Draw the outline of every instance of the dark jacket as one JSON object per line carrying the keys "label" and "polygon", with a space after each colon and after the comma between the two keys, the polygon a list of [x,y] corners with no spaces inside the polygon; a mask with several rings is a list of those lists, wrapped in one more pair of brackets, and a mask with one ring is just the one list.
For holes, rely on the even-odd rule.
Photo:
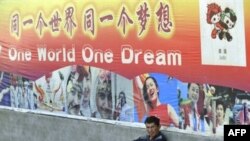
{"label": "dark jacket", "polygon": [[132,141],[167,141],[167,139],[165,135],[163,133],[159,132],[159,134],[158,134],[151,140],[150,139],[148,135],[140,137],[137,139],[136,139]]}

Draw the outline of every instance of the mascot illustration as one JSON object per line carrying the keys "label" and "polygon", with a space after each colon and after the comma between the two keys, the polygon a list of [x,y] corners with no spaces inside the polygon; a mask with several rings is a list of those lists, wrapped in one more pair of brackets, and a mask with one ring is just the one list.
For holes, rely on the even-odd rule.
{"label": "mascot illustration", "polygon": [[213,30],[212,31],[211,36],[214,40],[218,34],[223,28],[223,25],[222,27],[220,20],[221,22],[221,15],[222,11],[220,6],[215,3],[212,3],[208,5],[207,8],[207,23],[209,24],[213,24],[214,26]]}
{"label": "mascot illustration", "polygon": [[221,16],[221,24],[222,24],[224,28],[219,34],[219,38],[222,40],[224,38],[228,39],[227,40],[227,41],[231,41],[232,39],[232,37],[230,33],[229,34],[229,29],[232,29],[235,25],[237,18],[234,11],[231,9],[227,7],[222,13]]}

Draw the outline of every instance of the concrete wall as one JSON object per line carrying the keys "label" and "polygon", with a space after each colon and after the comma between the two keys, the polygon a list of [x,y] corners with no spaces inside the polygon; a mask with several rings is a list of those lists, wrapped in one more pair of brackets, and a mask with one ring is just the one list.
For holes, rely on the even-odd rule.
{"label": "concrete wall", "polygon": [[[4,109],[0,108],[0,141],[131,141],[136,138],[140,136],[145,134],[145,130],[144,125],[140,123],[136,124],[132,124],[124,122],[117,122],[101,120],[90,118],[85,118],[74,116],[56,116],[52,114],[36,113],[31,113],[30,111],[20,110],[17,111],[8,109]],[[161,130],[167,135],[168,141],[197,141],[195,140],[204,141],[223,141],[223,137],[209,136],[200,135],[189,133],[189,134],[178,131],[172,130],[170,128]]]}

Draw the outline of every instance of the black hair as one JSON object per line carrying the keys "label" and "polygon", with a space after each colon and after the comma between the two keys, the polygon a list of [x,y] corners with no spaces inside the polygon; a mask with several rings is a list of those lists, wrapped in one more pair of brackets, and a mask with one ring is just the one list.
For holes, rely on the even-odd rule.
{"label": "black hair", "polygon": [[222,105],[224,113],[225,113],[226,107],[225,103],[221,100],[217,100],[216,103],[216,110],[218,106],[221,105]]}
{"label": "black hair", "polygon": [[[188,83],[187,88],[188,88],[188,92],[191,86],[191,84],[195,84],[198,85],[198,88],[199,86],[199,84],[198,83],[194,83],[190,82],[192,83]],[[186,93],[188,93],[187,96],[189,99],[189,92]],[[199,89],[200,89],[201,88],[199,88]]]}
{"label": "black hair", "polygon": [[225,8],[225,13],[229,13],[230,15],[230,19],[233,20],[231,21],[235,23],[237,19],[237,17],[233,11],[229,8],[227,8],[229,7]]}
{"label": "black hair", "polygon": [[190,84],[189,82],[187,88],[189,89],[191,85],[191,84],[195,84],[199,86],[199,85],[200,84],[196,83],[191,82]]}
{"label": "black hair", "polygon": [[158,117],[154,116],[151,116],[147,117],[144,123],[147,124],[153,123],[158,126],[160,126],[160,119]]}
{"label": "black hair", "polygon": [[121,93],[124,97],[125,102],[126,104],[126,96],[124,91],[122,91],[118,94],[120,95]]}
{"label": "black hair", "polygon": [[[150,76],[146,78],[144,82],[143,89],[143,95],[144,99],[151,108],[153,108],[152,102],[150,101],[147,93],[146,81],[149,79],[152,79],[155,84],[156,88],[158,88],[158,84],[155,78],[151,76]],[[159,96],[159,91],[158,94]]]}

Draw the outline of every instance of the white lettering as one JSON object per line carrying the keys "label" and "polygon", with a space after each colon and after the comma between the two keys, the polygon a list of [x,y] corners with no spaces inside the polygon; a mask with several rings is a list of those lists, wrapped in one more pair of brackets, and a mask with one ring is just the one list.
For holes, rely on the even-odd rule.
{"label": "white lettering", "polygon": [[144,60],[146,64],[151,65],[154,63],[154,55],[152,51],[150,50],[146,50],[144,54]]}
{"label": "white lettering", "polygon": [[[55,56],[56,56],[54,51],[50,50],[49,52],[48,50],[48,60],[51,61],[55,61]],[[60,59],[56,60],[59,61],[59,60]]]}
{"label": "white lettering", "polygon": [[123,64],[128,64],[132,63],[134,54],[133,51],[132,47],[129,45],[123,45],[122,47],[121,60]]}
{"label": "white lettering", "polygon": [[113,61],[113,52],[110,50],[106,50],[104,54],[105,54],[104,57],[105,62],[110,63],[114,62]]}
{"label": "white lettering", "polygon": [[156,50],[155,54],[152,50],[147,50],[143,52],[140,50],[133,50],[133,48],[129,45],[122,45],[121,54],[121,62],[124,64],[132,64],[130,63],[138,64],[140,59],[141,60],[143,59],[141,58],[140,57],[142,53],[143,57],[143,58],[145,64],[150,65],[156,64],[157,65],[164,65],[181,66],[182,64],[182,59],[181,52],[178,50],[173,50],[167,51],[167,55],[165,51],[161,50]]}
{"label": "white lettering", "polygon": [[93,60],[93,55],[94,57],[93,53],[93,49],[89,46],[88,45],[82,49],[82,58],[84,62],[89,63]]}
{"label": "white lettering", "polygon": [[235,129],[235,135],[236,137],[239,132],[240,134],[240,129]]}
{"label": "white lettering", "polygon": [[32,55],[31,51],[27,50],[17,50],[17,49],[13,47],[14,48],[10,48],[8,52],[9,58],[11,61],[31,61],[32,57]]}
{"label": "white lettering", "polygon": [[66,48],[64,47],[61,49],[55,49],[57,50],[50,49],[47,53],[47,48],[45,47],[39,47],[37,48],[38,56],[38,60],[41,61],[46,61],[48,58],[48,61],[54,61],[58,62],[60,61],[67,62],[65,61],[71,62],[75,62],[75,48],[73,47],[70,49],[66,50]]}
{"label": "white lettering", "polygon": [[38,53],[38,60],[41,61],[46,61],[46,56],[47,52],[46,54],[47,49],[45,48],[39,48],[37,49]]}
{"label": "white lettering", "polygon": [[1,44],[0,47],[0,53],[1,55],[2,48]]}
{"label": "white lettering", "polygon": [[139,62],[139,57],[142,53],[142,51],[140,50],[135,50],[135,57],[134,55],[135,59],[134,57],[135,61],[135,64],[138,64]]}
{"label": "white lettering", "polygon": [[110,50],[103,51],[99,49],[93,50],[93,48],[89,45],[85,45],[82,49],[82,58],[84,62],[89,63],[93,61],[96,63],[107,63],[109,64],[113,62],[113,52]]}
{"label": "white lettering", "polygon": [[168,51],[167,58],[168,62],[167,60],[169,66],[170,65],[175,65],[173,66],[178,65],[182,65],[182,62],[181,53],[180,53],[176,51]]}
{"label": "white lettering", "polygon": [[233,129],[230,129],[229,134],[228,132],[228,136],[232,136],[230,135],[235,136],[234,133]]}
{"label": "white lettering", "polygon": [[[244,136],[244,134],[246,134],[246,129],[235,129],[233,130],[233,129],[230,129],[229,133],[228,133],[228,136],[231,136],[232,135],[232,136],[237,136],[239,133],[241,136]],[[234,131],[235,130],[235,131]]]}
{"label": "white lettering", "polygon": [[156,64],[159,65],[166,65],[166,55],[164,51],[160,50],[156,52]]}
{"label": "white lettering", "polygon": [[99,57],[100,64],[101,63],[103,63],[103,54],[102,50],[97,49],[97,50],[94,51],[94,61],[95,63],[99,62],[97,61]]}
{"label": "white lettering", "polygon": [[241,135],[242,137],[245,133],[246,135],[246,129],[241,129]]}
{"label": "white lettering", "polygon": [[[67,58],[65,58],[64,62],[66,62],[68,60],[70,62],[75,62],[76,57],[75,56],[75,49],[73,46],[71,50],[69,49],[67,52],[67,54],[66,51],[64,51],[66,52],[64,53],[68,55],[67,56]],[[64,56],[66,57],[66,55]]]}

